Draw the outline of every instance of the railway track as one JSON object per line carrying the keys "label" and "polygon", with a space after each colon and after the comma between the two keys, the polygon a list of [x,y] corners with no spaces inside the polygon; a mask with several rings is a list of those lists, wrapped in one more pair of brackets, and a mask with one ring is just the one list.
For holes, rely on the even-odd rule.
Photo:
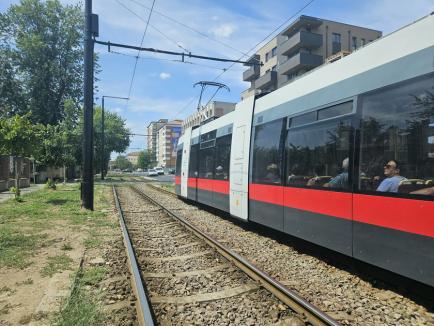
{"label": "railway track", "polygon": [[[144,279],[149,295],[150,303],[146,304],[145,300],[137,300],[145,307],[139,310],[139,317],[151,316],[158,323],[184,324],[198,322],[202,324],[272,324],[280,320],[293,318],[298,324],[325,325],[338,325],[337,322],[304,300],[297,294],[289,290],[222,244],[200,231],[175,212],[164,207],[136,187],[119,189],[122,203],[118,204],[121,220],[124,220],[126,243],[131,243],[131,249],[127,244],[130,261],[137,257],[138,262],[130,266],[139,298],[145,296],[140,284]],[[129,207],[124,212],[121,207]]]}
{"label": "railway track", "polygon": [[177,197],[176,193],[173,192],[163,188],[155,185],[151,183],[146,184],[151,188],[155,190],[159,191],[174,197]]}

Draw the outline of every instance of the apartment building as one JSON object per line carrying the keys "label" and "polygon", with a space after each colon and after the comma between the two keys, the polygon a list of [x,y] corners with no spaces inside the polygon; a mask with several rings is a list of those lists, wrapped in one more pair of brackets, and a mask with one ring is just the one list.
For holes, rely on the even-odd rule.
{"label": "apartment building", "polygon": [[243,73],[243,80],[251,83],[250,87],[241,94],[241,100],[258,93],[269,92],[281,87],[310,70],[319,66],[326,62],[331,62],[348,54],[382,36],[382,32],[376,30],[328,20],[303,15],[286,28],[276,37],[259,50],[247,61],[254,62],[262,62],[264,66],[252,66]]}
{"label": "apartment building", "polygon": [[157,165],[166,168],[175,168],[176,164],[176,148],[178,140],[181,134],[183,120],[173,120],[168,122],[161,126],[157,133],[157,145],[156,149]]}
{"label": "apartment building", "polygon": [[182,133],[187,128],[196,126],[200,125],[203,121],[214,119],[224,115],[234,110],[236,103],[217,101],[212,101],[200,111],[197,111],[185,119],[182,125]]}
{"label": "apartment building", "polygon": [[138,160],[138,156],[139,158],[140,152],[138,151],[136,152],[131,152],[126,154],[126,158],[133,166],[133,167],[137,166]]}
{"label": "apartment building", "polygon": [[156,162],[157,160],[157,155],[156,157],[157,149],[157,134],[159,129],[168,122],[168,119],[160,119],[157,121],[153,121],[148,125],[147,130],[147,136],[148,134],[147,142],[147,146],[150,156],[151,162]]}

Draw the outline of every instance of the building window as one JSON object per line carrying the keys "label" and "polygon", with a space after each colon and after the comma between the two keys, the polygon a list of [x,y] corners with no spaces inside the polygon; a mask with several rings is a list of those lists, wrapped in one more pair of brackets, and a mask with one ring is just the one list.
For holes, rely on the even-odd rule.
{"label": "building window", "polygon": [[336,33],[332,33],[332,54],[333,54],[337,53],[341,51],[341,34]]}
{"label": "building window", "polygon": [[271,52],[272,57],[276,56],[277,54],[277,47],[274,47]]}
{"label": "building window", "polygon": [[353,51],[357,49],[357,37],[352,37],[352,49]]}
{"label": "building window", "polygon": [[269,54],[271,53],[267,52],[265,55],[265,62],[268,62],[269,58]]}
{"label": "building window", "polygon": [[366,41],[363,37],[361,40],[361,46],[364,46],[366,43]]}

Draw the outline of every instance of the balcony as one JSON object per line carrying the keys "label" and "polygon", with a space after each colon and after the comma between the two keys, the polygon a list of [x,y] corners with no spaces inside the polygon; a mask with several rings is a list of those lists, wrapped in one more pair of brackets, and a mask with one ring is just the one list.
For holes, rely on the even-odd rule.
{"label": "balcony", "polygon": [[281,55],[290,56],[295,53],[301,48],[310,49],[315,49],[323,45],[323,40],[322,35],[305,31],[300,31],[292,36],[287,40],[280,44],[278,48]]}
{"label": "balcony", "polygon": [[298,19],[284,30],[282,31],[281,35],[285,35],[288,37],[290,37],[302,29],[314,29],[319,27],[323,22],[322,20],[317,18],[303,15],[301,15]]}
{"label": "balcony", "polygon": [[319,55],[302,52],[300,52],[283,63],[279,67],[279,73],[283,75],[287,75],[292,74],[302,69],[311,69],[317,67],[323,63],[323,57]]}
{"label": "balcony", "polygon": [[258,76],[259,78],[260,69],[259,65],[254,65],[256,66],[252,66],[247,70],[243,72],[243,80],[246,81],[250,81],[255,80]]}
{"label": "balcony", "polygon": [[258,78],[255,83],[255,88],[263,90],[267,89],[276,85],[277,81],[277,72],[275,71],[269,71],[269,72]]}

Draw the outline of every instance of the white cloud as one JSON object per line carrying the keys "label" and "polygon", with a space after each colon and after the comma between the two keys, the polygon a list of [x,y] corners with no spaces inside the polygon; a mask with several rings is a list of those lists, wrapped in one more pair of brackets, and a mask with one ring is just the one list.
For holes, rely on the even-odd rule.
{"label": "white cloud", "polygon": [[162,79],[163,80],[168,79],[172,76],[171,75],[170,73],[162,72],[161,72],[159,76],[161,80]]}
{"label": "white cloud", "polygon": [[211,32],[215,37],[227,38],[231,36],[234,32],[237,29],[235,25],[226,23],[212,29]]}

